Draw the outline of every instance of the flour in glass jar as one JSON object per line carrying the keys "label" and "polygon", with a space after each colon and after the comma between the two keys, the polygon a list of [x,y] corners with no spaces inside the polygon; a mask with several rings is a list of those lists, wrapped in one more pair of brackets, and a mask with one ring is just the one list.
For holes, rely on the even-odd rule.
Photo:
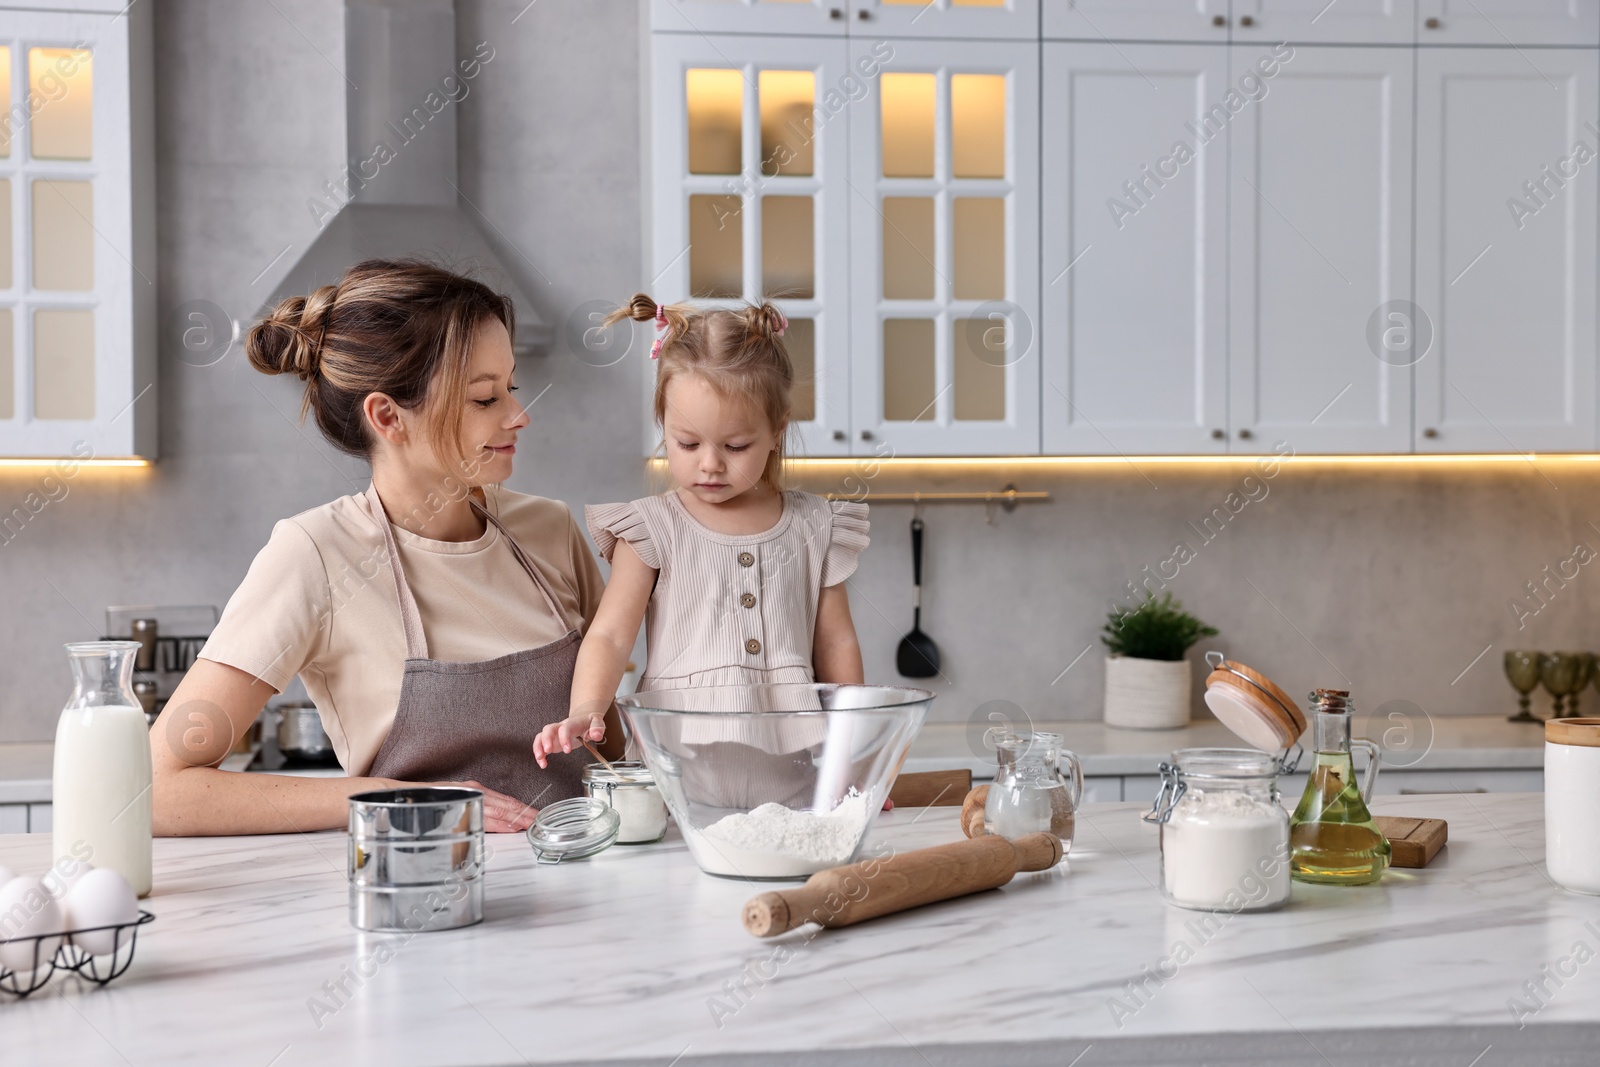
{"label": "flour in glass jar", "polygon": [[708,847],[697,851],[697,859],[709,873],[748,877],[803,877],[825,868],[848,863],[864,832],[870,813],[866,796],[853,789],[833,811],[822,814],[794,810],[777,803],[762,804],[748,813],[733,813],[700,831]]}

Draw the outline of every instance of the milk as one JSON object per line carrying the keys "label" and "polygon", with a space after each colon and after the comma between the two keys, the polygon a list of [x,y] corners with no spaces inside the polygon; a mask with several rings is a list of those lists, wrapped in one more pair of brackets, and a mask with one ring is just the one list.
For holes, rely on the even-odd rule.
{"label": "milk", "polygon": [[152,768],[147,721],[139,706],[102,705],[67,709],[60,716],[55,742],[53,773],[53,854],[55,859],[84,860],[99,868],[109,868],[121,874],[141,898],[152,888]]}

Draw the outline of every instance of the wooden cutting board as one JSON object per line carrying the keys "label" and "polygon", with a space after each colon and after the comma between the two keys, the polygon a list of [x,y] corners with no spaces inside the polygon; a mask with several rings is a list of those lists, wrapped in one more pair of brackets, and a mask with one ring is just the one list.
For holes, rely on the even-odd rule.
{"label": "wooden cutting board", "polygon": [[1423,868],[1432,860],[1447,841],[1447,823],[1441,819],[1375,816],[1377,826],[1389,841],[1392,849],[1391,866],[1402,868]]}

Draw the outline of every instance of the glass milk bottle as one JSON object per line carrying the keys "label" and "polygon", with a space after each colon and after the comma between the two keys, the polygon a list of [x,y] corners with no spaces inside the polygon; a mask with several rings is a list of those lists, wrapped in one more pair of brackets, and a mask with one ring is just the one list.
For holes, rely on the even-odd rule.
{"label": "glass milk bottle", "polygon": [[132,641],[103,641],[66,644],[74,679],[74,690],[59,720],[54,749],[52,811],[54,860],[66,857],[119,872],[142,898],[152,889],[152,768],[147,721],[130,684],[140,643]]}

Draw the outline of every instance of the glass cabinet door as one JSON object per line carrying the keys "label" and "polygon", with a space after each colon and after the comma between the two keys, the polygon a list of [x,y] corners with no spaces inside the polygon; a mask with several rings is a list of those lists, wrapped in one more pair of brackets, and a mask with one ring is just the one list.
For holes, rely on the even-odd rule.
{"label": "glass cabinet door", "polygon": [[85,456],[113,458],[154,452],[154,410],[131,412],[138,392],[153,384],[153,345],[136,367],[141,329],[154,325],[148,316],[135,323],[135,305],[154,311],[152,248],[134,241],[133,201],[151,188],[135,180],[130,113],[149,102],[134,91],[127,19],[111,20],[102,15],[8,11],[0,22],[0,142],[0,456]]}
{"label": "glass cabinet door", "polygon": [[1037,48],[1001,42],[855,41],[851,43],[852,60],[882,55],[884,66],[867,96],[851,113],[852,362],[855,451],[861,455],[1037,454],[1039,446],[1037,143]]}
{"label": "glass cabinet door", "polygon": [[[715,43],[696,36],[663,34],[653,37],[654,72],[652,158],[654,201],[652,276],[645,288],[656,300],[705,304],[772,301],[790,321],[784,342],[795,369],[793,456],[849,454],[850,403],[848,291],[847,113],[871,76],[847,67],[846,42],[812,38],[725,38]],[[647,452],[655,448],[660,435],[652,423],[647,430]],[[652,387],[655,367],[645,358]]]}
{"label": "glass cabinet door", "polygon": [[[1040,0],[851,0],[850,33],[854,36],[927,37],[963,39],[1002,39],[1035,40],[1039,38]],[[1048,0],[1047,6],[1060,0]]]}
{"label": "glass cabinet door", "polygon": [[844,36],[848,27],[849,0],[651,0],[651,29],[656,32],[711,33],[798,34]]}

